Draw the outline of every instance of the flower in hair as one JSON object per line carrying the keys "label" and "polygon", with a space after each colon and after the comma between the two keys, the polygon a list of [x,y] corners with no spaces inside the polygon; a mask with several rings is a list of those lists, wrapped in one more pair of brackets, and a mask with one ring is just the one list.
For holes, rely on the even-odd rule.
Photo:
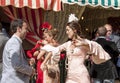
{"label": "flower in hair", "polygon": [[43,30],[48,29],[48,30],[52,29],[52,27],[48,22],[44,22],[42,25],[42,28]]}
{"label": "flower in hair", "polygon": [[78,18],[74,16],[76,15],[74,14],[70,14],[68,20],[68,22],[77,21],[78,21]]}

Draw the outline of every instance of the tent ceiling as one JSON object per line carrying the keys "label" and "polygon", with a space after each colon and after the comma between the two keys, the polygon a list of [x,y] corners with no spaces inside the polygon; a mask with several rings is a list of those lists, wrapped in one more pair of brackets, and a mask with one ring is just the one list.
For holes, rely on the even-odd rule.
{"label": "tent ceiling", "polygon": [[5,15],[2,7],[0,7],[0,21],[7,23],[11,22],[10,21],[7,16],[6,13]]}
{"label": "tent ceiling", "polygon": [[50,10],[59,11],[61,10],[61,0],[0,0],[0,6],[6,6],[10,5],[21,8],[21,7],[25,7],[25,6],[29,7],[33,9],[42,8],[46,10]]}
{"label": "tent ceiling", "polygon": [[89,5],[94,7],[99,6],[103,7],[104,8],[109,8],[120,9],[120,0],[4,0],[0,0],[0,6],[3,6],[1,7],[11,5],[19,8],[27,6],[28,7],[32,8],[33,9],[42,8],[46,10],[50,10],[59,11],[61,10],[61,5],[62,7],[61,2],[62,1],[62,3],[73,4],[77,4],[81,6],[84,6]]}
{"label": "tent ceiling", "polygon": [[120,9],[120,0],[62,0],[63,3],[72,4],[77,4],[81,6],[84,6],[89,5],[94,7],[99,6],[106,8],[109,8]]}

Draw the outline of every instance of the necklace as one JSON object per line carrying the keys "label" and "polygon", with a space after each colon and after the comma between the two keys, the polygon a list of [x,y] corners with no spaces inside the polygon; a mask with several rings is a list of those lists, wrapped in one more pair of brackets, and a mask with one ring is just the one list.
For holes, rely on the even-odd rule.
{"label": "necklace", "polygon": [[71,51],[72,55],[74,52],[74,50],[72,48]]}

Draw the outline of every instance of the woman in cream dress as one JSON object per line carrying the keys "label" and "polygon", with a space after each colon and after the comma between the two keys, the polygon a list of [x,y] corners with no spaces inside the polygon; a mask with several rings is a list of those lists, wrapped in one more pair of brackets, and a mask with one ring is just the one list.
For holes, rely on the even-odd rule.
{"label": "woman in cream dress", "polygon": [[[60,79],[59,75],[59,71],[58,62],[60,58],[60,56],[52,55],[51,57],[51,53],[49,58],[49,52],[55,52],[53,51],[55,48],[55,46],[59,46],[58,45],[55,40],[56,35],[57,33],[56,29],[52,29],[50,30],[49,30],[45,32],[44,33],[44,38],[48,43],[48,44],[43,46],[40,51],[39,55],[37,57],[38,60],[41,59],[42,55],[43,57],[44,55],[45,59],[42,63],[41,66],[42,71],[43,69],[43,83],[59,83],[59,77]],[[49,65],[53,65],[55,68],[56,73],[57,71],[55,78],[53,78],[48,75],[48,71],[47,68],[51,66]]]}

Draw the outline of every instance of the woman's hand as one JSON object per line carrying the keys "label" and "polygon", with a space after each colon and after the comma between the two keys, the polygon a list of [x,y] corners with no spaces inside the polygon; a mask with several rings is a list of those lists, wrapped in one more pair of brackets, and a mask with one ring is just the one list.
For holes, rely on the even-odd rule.
{"label": "woman's hand", "polygon": [[40,51],[35,51],[33,55],[34,56],[38,56],[39,52]]}
{"label": "woman's hand", "polygon": [[89,46],[87,42],[83,40],[76,39],[72,41],[72,45],[76,46],[74,47],[85,46]]}
{"label": "woman's hand", "polygon": [[82,40],[76,39],[73,41],[72,40],[72,45],[76,46],[74,47],[79,47],[82,51],[86,53],[90,52],[90,48],[88,43],[83,39]]}
{"label": "woman's hand", "polygon": [[42,63],[40,67],[41,70],[43,71],[47,69],[47,67],[45,63]]}

